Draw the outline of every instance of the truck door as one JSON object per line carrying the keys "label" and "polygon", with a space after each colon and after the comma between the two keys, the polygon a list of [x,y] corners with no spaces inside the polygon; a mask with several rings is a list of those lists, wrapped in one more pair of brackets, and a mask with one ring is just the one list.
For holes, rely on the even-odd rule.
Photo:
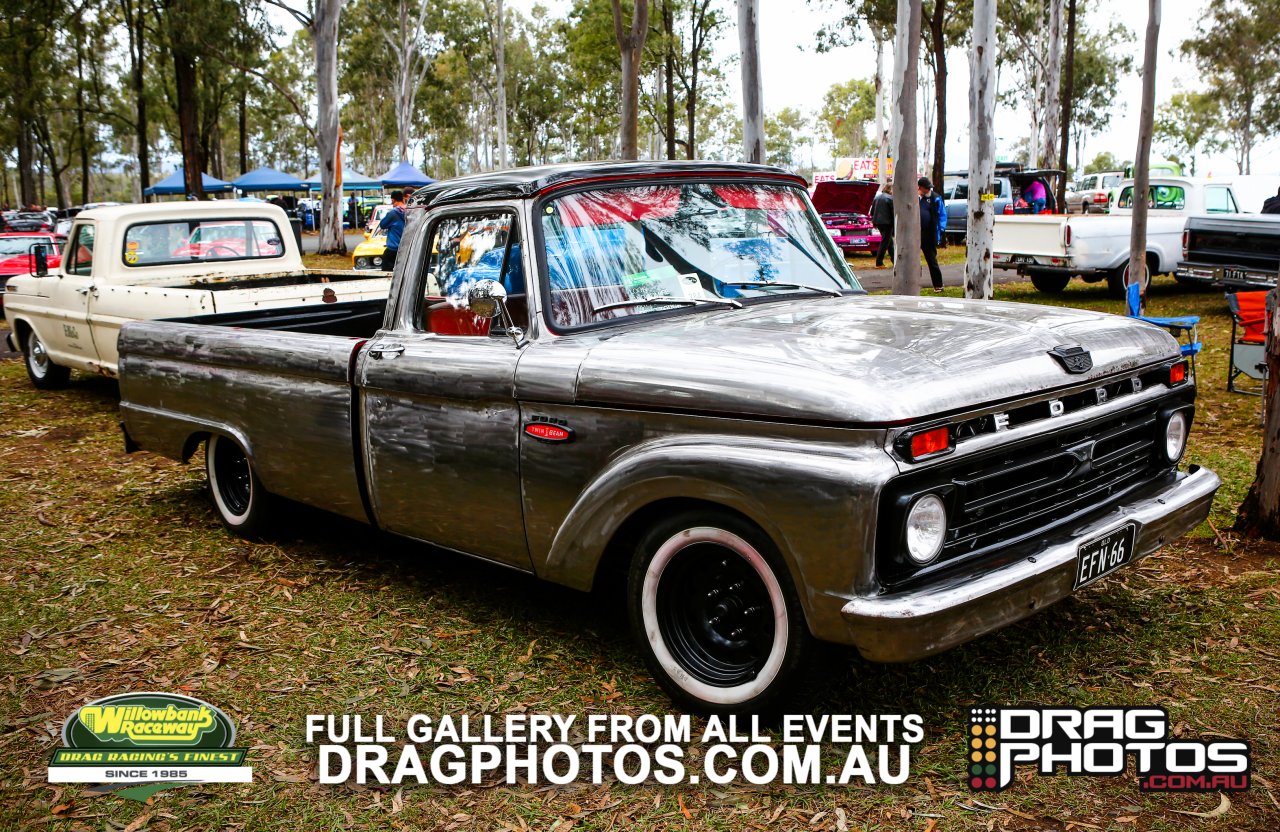
{"label": "truck door", "polygon": [[32,322],[55,362],[67,366],[81,367],[97,360],[88,322],[89,301],[93,286],[95,224],[83,220],[73,225],[59,271],[44,278],[49,284],[45,319]]}
{"label": "truck door", "polygon": [[431,219],[424,242],[397,266],[406,269],[396,323],[380,331],[366,349],[357,372],[363,417],[367,482],[378,524],[394,532],[524,569],[531,569],[524,529],[518,461],[519,410],[514,397],[514,375],[520,353],[511,337],[459,307],[473,281],[486,278],[501,280],[509,291],[509,304],[519,326],[527,326],[520,240],[518,218],[512,211],[472,209]]}

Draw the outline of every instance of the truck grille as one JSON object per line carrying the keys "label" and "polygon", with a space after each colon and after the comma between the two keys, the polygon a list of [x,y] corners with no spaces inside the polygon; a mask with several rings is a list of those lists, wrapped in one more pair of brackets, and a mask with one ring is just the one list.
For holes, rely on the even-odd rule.
{"label": "truck grille", "polygon": [[[1162,411],[1170,409],[1169,398],[1082,425],[900,477],[887,487],[882,503],[877,548],[880,577],[887,584],[900,583],[1038,536],[1081,516],[1116,502],[1127,492],[1167,472],[1169,467],[1156,443],[1163,435]],[[906,512],[917,496],[927,491],[939,494],[947,505],[948,533],[939,559],[921,568],[907,558],[901,535]]]}

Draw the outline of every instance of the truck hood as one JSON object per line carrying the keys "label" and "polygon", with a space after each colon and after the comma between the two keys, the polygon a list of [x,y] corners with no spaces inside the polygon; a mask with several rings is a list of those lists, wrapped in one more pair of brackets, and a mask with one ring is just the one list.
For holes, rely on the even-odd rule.
{"label": "truck hood", "polygon": [[[806,422],[867,425],[907,421],[1073,385],[1180,355],[1174,338],[1151,324],[1102,313],[1013,303],[885,296],[848,296],[843,298],[782,300],[725,312],[704,312],[602,334],[600,342],[588,350],[579,368],[576,398],[581,403],[678,410]],[[1048,351],[1062,345],[1080,345],[1091,352],[1094,367],[1085,374],[1070,374]]]}

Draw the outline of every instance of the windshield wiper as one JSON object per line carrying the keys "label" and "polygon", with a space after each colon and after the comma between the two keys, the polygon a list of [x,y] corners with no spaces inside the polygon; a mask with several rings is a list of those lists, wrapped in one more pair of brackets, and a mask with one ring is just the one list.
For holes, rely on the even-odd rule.
{"label": "windshield wiper", "polygon": [[760,289],[772,287],[776,288],[803,289],[821,293],[833,297],[840,297],[844,295],[840,290],[794,283],[746,281],[740,282],[727,282],[721,281],[719,285],[734,287],[753,288]]}
{"label": "windshield wiper", "polygon": [[593,307],[592,312],[597,313],[614,309],[644,304],[668,304],[690,306],[701,304],[712,304],[728,306],[735,308],[741,308],[742,304],[736,300],[724,298],[686,298],[667,296],[648,298],[639,298],[615,302],[598,307]]}

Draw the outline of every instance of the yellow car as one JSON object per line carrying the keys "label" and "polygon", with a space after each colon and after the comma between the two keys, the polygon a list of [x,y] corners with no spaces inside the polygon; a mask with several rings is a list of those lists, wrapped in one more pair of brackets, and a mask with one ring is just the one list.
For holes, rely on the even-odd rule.
{"label": "yellow car", "polygon": [[386,248],[387,239],[385,235],[379,236],[367,236],[364,242],[360,243],[352,252],[352,269],[370,269],[377,270],[381,269],[383,256]]}

